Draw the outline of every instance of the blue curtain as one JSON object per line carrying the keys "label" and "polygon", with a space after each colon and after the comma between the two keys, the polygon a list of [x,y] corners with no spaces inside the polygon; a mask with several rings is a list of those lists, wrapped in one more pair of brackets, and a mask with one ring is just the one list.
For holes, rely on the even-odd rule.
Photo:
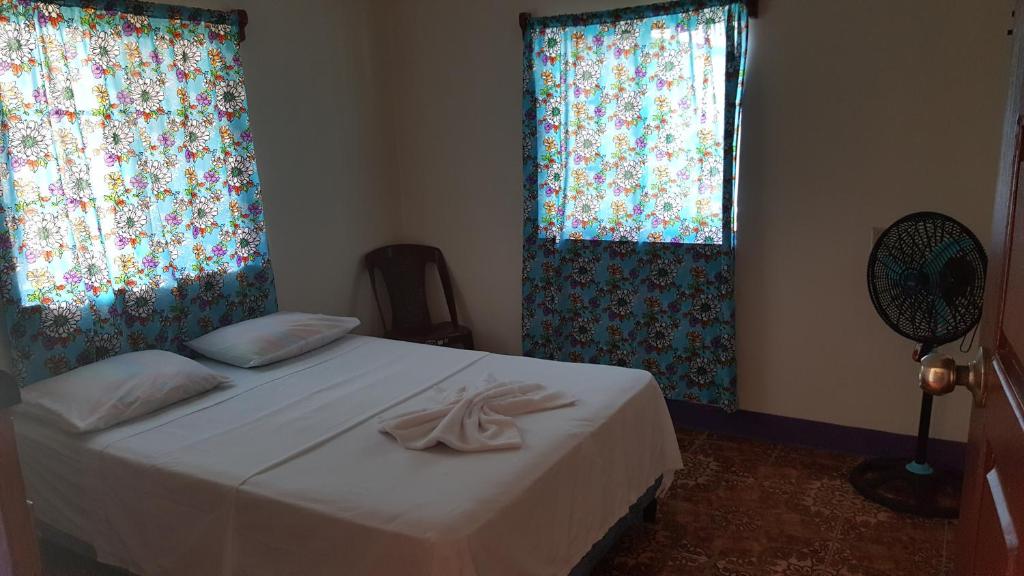
{"label": "blue curtain", "polygon": [[523,346],[525,355],[561,360],[630,366],[651,371],[668,397],[715,405],[731,410],[736,408],[735,329],[733,287],[734,253],[733,210],[747,23],[746,7],[736,2],[677,2],[612,11],[531,19],[524,33],[524,191]]}
{"label": "blue curtain", "polygon": [[187,353],[184,342],[215,328],[276,310],[276,298],[270,266],[239,51],[239,13],[127,2],[25,2],[5,0],[0,3],[0,180],[3,184],[0,226],[0,284],[18,380],[24,384],[128,350],[158,348]]}

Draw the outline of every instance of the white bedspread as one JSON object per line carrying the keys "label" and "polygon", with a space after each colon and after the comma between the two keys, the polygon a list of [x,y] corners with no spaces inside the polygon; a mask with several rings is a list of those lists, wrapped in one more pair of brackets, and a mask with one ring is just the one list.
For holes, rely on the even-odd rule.
{"label": "white bedspread", "polygon": [[[664,490],[681,461],[665,403],[653,378],[644,371],[588,365],[577,365],[349,336],[320,350],[264,368],[245,370],[207,361],[207,365],[234,377],[232,385],[142,419],[94,434],[73,437],[27,418],[15,417],[23,469],[38,518],[95,546],[99,559],[145,575],[198,574],[565,575],[656,478],[665,475]],[[577,398],[573,406],[515,417],[525,444],[520,450],[462,453],[441,446],[422,451],[405,450],[378,430],[376,419],[431,405],[456,388],[481,382],[489,373],[500,379],[542,382]]]}

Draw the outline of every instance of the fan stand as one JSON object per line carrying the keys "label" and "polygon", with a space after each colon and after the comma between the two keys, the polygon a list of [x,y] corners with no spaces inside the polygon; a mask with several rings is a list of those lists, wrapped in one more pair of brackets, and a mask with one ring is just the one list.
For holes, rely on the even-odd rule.
{"label": "fan stand", "polygon": [[[894,511],[926,517],[951,519],[958,517],[962,476],[954,472],[934,469],[928,462],[927,456],[933,398],[931,394],[924,392],[922,398],[916,448],[914,459],[908,462],[905,458],[876,458],[864,460],[849,473],[849,481],[861,495]],[[923,347],[916,355],[918,360],[930,351],[929,347]]]}

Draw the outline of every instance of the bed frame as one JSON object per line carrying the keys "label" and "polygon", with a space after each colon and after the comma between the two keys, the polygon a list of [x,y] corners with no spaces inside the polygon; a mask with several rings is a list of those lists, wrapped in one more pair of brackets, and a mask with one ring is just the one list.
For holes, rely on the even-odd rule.
{"label": "bed frame", "polygon": [[588,576],[619,540],[628,529],[641,523],[656,523],[658,502],[656,496],[658,490],[662,483],[663,478],[659,476],[655,481],[637,500],[629,509],[625,515],[618,520],[590,550],[570,572],[568,576]]}

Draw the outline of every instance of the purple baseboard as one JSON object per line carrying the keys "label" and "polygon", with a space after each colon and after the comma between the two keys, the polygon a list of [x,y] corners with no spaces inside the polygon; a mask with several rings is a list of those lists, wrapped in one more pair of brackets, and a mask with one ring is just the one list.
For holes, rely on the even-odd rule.
{"label": "purple baseboard", "polygon": [[[791,444],[874,457],[913,457],[917,437],[874,430],[741,410],[730,414],[719,408],[675,400],[667,400],[669,411],[674,423],[678,427],[756,439],[785,444]],[[966,443],[932,438],[929,443],[929,461],[935,467],[962,472],[966,450]]]}

